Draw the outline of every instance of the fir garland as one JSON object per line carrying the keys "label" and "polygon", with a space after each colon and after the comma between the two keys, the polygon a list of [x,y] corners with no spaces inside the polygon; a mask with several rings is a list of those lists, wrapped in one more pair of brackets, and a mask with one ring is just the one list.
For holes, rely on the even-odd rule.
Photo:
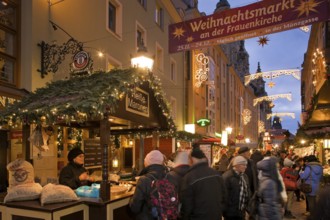
{"label": "fir garland", "polygon": [[168,102],[164,99],[165,95],[162,90],[159,78],[150,73],[141,73],[135,68],[127,69],[115,69],[109,72],[96,72],[91,75],[71,78],[68,80],[60,80],[49,83],[44,87],[40,88],[12,104],[7,106],[1,112],[0,121],[4,122],[10,126],[16,125],[22,123],[24,124],[41,123],[41,118],[46,119],[47,124],[52,125],[64,120],[69,126],[72,121],[81,122],[89,120],[97,120],[102,119],[105,113],[114,113],[120,100],[135,90],[135,88],[141,85],[145,82],[148,82],[150,87],[153,91],[160,108],[162,109],[162,113],[167,119],[170,133],[172,133],[177,129],[170,114],[169,106]]}

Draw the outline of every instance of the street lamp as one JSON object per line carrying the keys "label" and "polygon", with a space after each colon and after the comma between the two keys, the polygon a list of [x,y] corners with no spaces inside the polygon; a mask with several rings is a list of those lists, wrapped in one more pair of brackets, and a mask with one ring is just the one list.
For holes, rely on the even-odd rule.
{"label": "street lamp", "polygon": [[[149,73],[151,73],[153,66],[154,61],[151,55],[148,53],[147,49],[144,44],[143,39],[141,39],[141,41],[137,43],[139,43],[137,52],[131,59],[131,63],[132,67],[137,68],[143,69],[147,71]],[[139,166],[140,170],[143,166],[144,164],[144,141],[141,135],[140,136],[139,158]]]}
{"label": "street lamp", "polygon": [[147,69],[148,71],[152,71],[154,61],[152,57],[148,52],[147,49],[144,44],[143,40],[142,39],[138,46],[138,49],[136,55],[131,58],[131,63],[132,67],[144,69]]}

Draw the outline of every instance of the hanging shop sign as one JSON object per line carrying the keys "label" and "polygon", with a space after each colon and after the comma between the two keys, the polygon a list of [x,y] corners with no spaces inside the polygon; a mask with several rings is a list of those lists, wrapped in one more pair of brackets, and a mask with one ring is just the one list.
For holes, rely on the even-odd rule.
{"label": "hanging shop sign", "polygon": [[200,119],[196,122],[199,126],[204,127],[209,126],[211,124],[211,120],[209,119],[203,118],[201,119]]}
{"label": "hanging shop sign", "polygon": [[75,53],[72,59],[73,61],[71,67],[72,65],[71,71],[74,73],[89,72],[92,68],[93,61],[92,60],[90,57],[89,53],[88,53],[85,51],[77,51],[79,52]]}
{"label": "hanging shop sign", "polygon": [[142,116],[149,117],[150,108],[149,97],[149,93],[139,88],[136,88],[131,94],[126,96],[126,111],[128,111]]}
{"label": "hanging shop sign", "polygon": [[329,2],[325,0],[268,0],[266,1],[261,1],[245,6],[222,11],[214,14],[173,24],[169,26],[169,52],[172,53],[215,45],[228,43],[250,38],[293,29],[312,24],[312,23],[324,21],[329,19]]}

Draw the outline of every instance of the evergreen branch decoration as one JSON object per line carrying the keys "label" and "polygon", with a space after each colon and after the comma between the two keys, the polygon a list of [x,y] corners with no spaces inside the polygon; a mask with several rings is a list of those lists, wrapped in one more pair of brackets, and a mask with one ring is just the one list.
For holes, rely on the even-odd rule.
{"label": "evergreen branch decoration", "polygon": [[148,82],[150,87],[153,91],[158,104],[167,120],[170,134],[177,130],[170,113],[169,103],[164,99],[165,95],[161,88],[160,79],[151,73],[147,74],[139,72],[137,68],[130,68],[128,69],[115,69],[109,72],[96,72],[91,75],[71,78],[67,80],[60,80],[49,83],[47,83],[45,87],[41,88],[10,105],[7,105],[5,109],[0,111],[0,122],[5,122],[9,125],[20,123],[29,124],[35,123],[40,124],[41,117],[46,117],[46,124],[55,124],[61,121],[70,124],[72,121],[83,122],[87,120],[98,120],[102,118],[104,113],[113,113],[115,112],[120,100],[124,98],[126,94],[134,92],[135,88],[141,85],[145,82]]}

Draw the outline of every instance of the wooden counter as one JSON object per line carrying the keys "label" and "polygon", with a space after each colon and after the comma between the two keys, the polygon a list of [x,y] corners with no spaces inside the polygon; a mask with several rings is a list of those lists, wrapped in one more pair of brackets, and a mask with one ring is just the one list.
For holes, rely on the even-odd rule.
{"label": "wooden counter", "polygon": [[0,220],[74,220],[89,220],[87,219],[96,220],[130,220],[135,218],[130,211],[128,205],[129,200],[133,193],[132,191],[119,196],[115,196],[109,201],[103,201],[97,198],[85,198],[81,197],[79,201],[49,204],[41,206],[39,200],[23,201],[4,203],[2,198],[0,202]]}

